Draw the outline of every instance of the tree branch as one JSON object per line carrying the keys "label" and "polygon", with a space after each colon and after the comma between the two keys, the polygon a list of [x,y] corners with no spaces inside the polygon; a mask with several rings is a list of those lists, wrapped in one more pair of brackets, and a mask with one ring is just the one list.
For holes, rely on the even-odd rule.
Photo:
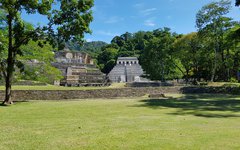
{"label": "tree branch", "polygon": [[30,41],[31,37],[33,37],[37,30],[33,31],[26,35],[25,38],[24,38],[19,42],[18,43],[18,44],[13,47],[14,51],[15,51],[20,48],[23,44],[24,43],[26,43],[29,39]]}

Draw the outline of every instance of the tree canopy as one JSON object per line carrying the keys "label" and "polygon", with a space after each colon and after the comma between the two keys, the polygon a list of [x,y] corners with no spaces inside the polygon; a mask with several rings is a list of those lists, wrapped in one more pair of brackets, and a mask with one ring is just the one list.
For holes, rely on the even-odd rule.
{"label": "tree canopy", "polygon": [[162,28],[151,31],[139,31],[135,33],[131,33],[127,32],[119,36],[114,37],[109,45],[103,47],[101,52],[98,57],[98,64],[104,73],[108,73],[115,65],[117,57],[124,56],[134,56],[138,57],[147,77],[153,80],[163,80],[184,78],[187,82],[190,81],[236,81],[238,72],[240,68],[239,58],[240,52],[239,46],[240,38],[240,27],[239,23],[226,16],[231,8],[231,4],[229,0],[222,0],[217,2],[212,2],[202,7],[196,15],[196,26],[199,31],[183,35],[172,32],[169,28]]}
{"label": "tree canopy", "polygon": [[[73,40],[81,42],[84,35],[84,33],[90,33],[91,31],[89,28],[90,22],[93,20],[91,8],[94,5],[93,0],[50,0],[46,1],[38,0],[0,0],[0,8],[1,18],[0,22],[1,28],[7,29],[6,38],[7,36],[7,40],[4,44],[2,40],[1,42],[6,46],[7,54],[6,61],[3,59],[1,67],[5,71],[4,75],[6,84],[6,91],[4,103],[11,103],[11,87],[15,66],[18,62],[17,57],[19,55],[23,55],[23,50],[22,52],[21,46],[26,45],[32,40],[37,41],[39,46],[43,46],[47,41],[60,49],[65,45],[61,44],[69,40]],[[49,22],[47,25],[35,27],[26,22],[22,19],[21,14],[24,10],[28,14],[37,14],[45,16],[48,18]],[[58,9],[53,9],[53,4],[57,4],[61,7]],[[3,45],[0,51],[4,51]]]}
{"label": "tree canopy", "polygon": [[[219,61],[223,63],[225,62],[224,51],[224,45],[225,47],[224,40],[224,33],[228,30],[233,26],[233,23],[231,18],[225,16],[229,11],[231,6],[231,2],[227,0],[228,1],[224,1],[222,0],[219,2],[213,2],[207,5],[203,6],[201,10],[197,13],[196,18],[196,25],[198,29],[199,36],[202,37],[203,40],[207,40],[205,49],[208,49],[209,51],[213,50],[214,52],[214,56],[213,61],[211,67],[211,81],[215,81],[216,73],[218,68],[225,69],[223,64],[223,66],[219,66],[218,60]],[[220,56],[220,60],[219,59]]]}

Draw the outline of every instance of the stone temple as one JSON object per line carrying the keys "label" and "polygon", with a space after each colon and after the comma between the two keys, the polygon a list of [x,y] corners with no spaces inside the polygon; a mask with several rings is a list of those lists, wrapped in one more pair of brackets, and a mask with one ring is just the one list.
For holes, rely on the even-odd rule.
{"label": "stone temple", "polygon": [[86,53],[80,52],[72,52],[68,50],[65,49],[64,51],[60,51],[55,53],[55,56],[56,62],[52,63],[53,66],[59,69],[64,77],[60,82],[59,84],[63,86],[98,86],[104,85],[105,79],[105,74],[104,74],[98,69],[96,67],[93,62],[92,58]]}
{"label": "stone temple", "polygon": [[139,62],[137,58],[135,57],[119,57],[116,65],[111,71],[108,75],[109,78],[111,82],[140,82],[144,80],[146,80],[145,79],[141,77],[144,73],[142,68],[139,64]]}

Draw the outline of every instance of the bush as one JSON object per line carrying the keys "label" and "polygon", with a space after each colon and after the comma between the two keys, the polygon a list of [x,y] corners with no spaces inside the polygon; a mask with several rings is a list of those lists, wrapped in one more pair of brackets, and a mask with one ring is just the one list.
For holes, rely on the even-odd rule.
{"label": "bush", "polygon": [[231,83],[238,83],[238,80],[235,78],[231,77],[230,80]]}

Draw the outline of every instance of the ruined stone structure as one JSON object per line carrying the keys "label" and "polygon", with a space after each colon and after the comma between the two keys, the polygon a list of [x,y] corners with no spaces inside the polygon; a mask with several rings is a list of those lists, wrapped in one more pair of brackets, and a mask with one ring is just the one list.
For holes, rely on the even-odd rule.
{"label": "ruined stone structure", "polygon": [[105,79],[105,75],[98,69],[96,67],[93,62],[93,61],[90,56],[86,53],[78,52],[72,52],[68,50],[63,50],[65,51],[56,52],[55,56],[56,60],[56,62],[51,64],[55,67],[61,70],[62,74],[65,78],[60,81],[60,85],[65,86],[95,86],[100,85],[98,86],[104,85]]}
{"label": "ruined stone structure", "polygon": [[66,49],[64,51],[56,52],[55,55],[56,61],[62,63],[66,63],[70,64],[68,63],[75,64],[88,64],[93,65],[93,61],[89,55],[85,53],[79,52],[71,52],[70,50]]}
{"label": "ruined stone structure", "polygon": [[110,81],[115,82],[140,82],[144,80],[146,80],[140,76],[144,75],[143,74],[143,71],[141,65],[140,67],[139,62],[137,58],[135,57],[119,57],[116,65],[111,71],[108,75]]}

